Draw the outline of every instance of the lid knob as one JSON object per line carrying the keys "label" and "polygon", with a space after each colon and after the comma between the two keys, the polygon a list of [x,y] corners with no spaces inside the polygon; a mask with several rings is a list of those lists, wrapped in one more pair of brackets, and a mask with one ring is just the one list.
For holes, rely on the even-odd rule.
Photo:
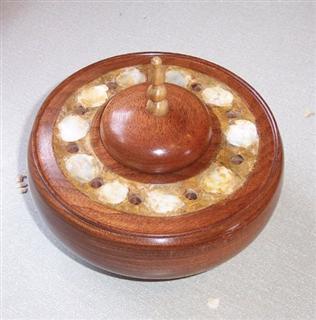
{"label": "lid knob", "polygon": [[152,84],[148,87],[147,92],[148,100],[146,106],[146,110],[156,116],[164,116],[168,113],[169,109],[168,102],[166,98],[167,94],[167,90],[164,84],[165,80],[165,74],[161,58],[156,56],[151,59],[151,68],[152,66],[151,75],[151,80]]}

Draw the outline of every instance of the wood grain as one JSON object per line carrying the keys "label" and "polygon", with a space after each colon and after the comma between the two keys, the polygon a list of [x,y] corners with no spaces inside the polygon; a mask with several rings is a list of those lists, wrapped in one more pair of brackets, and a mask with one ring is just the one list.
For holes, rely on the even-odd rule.
{"label": "wood grain", "polygon": [[112,157],[125,166],[147,173],[164,173],[176,171],[188,166],[199,158],[208,149],[212,132],[209,114],[207,109],[195,95],[180,87],[166,83],[169,112],[164,116],[155,116],[146,110],[148,84],[144,83],[121,91],[110,100],[104,109],[101,121],[101,136],[104,146]]}
{"label": "wood grain", "polygon": [[[265,225],[271,215],[279,197],[283,167],[283,153],[281,140],[276,123],[267,105],[254,89],[233,73],[213,63],[197,58],[179,54],[154,52],[130,54],[107,59],[82,69],[61,83],[47,98],[38,114],[34,124],[29,144],[29,166],[33,195],[41,209],[41,215],[59,239],[65,243],[72,251],[91,263],[108,271],[131,277],[146,279],[168,279],[186,276],[204,271],[226,260],[236,254],[251,242]],[[65,178],[57,165],[52,148],[52,128],[62,106],[68,96],[84,84],[113,69],[147,63],[156,55],[160,56],[166,64],[176,65],[192,69],[209,75],[225,83],[245,99],[255,117],[261,141],[256,166],[248,180],[242,188],[225,201],[191,214],[172,217],[152,217],[138,216],[116,211],[94,202],[74,188]]]}
{"label": "wood grain", "polygon": [[133,169],[123,165],[109,154],[102,141],[100,127],[103,110],[101,109],[95,117],[92,123],[90,131],[91,143],[95,153],[104,165],[112,171],[119,175],[129,179],[145,183],[159,184],[160,183],[171,183],[189,178],[199,173],[210,165],[210,164],[216,157],[219,151],[222,140],[222,133],[219,121],[214,113],[210,109],[208,112],[209,121],[211,124],[211,139],[206,150],[202,155],[202,156],[188,166],[173,172],[169,172],[152,174]]}

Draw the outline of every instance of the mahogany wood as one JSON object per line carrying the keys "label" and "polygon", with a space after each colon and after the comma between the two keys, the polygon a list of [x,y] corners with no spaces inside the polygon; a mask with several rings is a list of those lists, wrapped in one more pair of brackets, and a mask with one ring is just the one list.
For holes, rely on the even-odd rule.
{"label": "mahogany wood", "polygon": [[211,127],[209,114],[207,109],[194,94],[180,87],[166,83],[169,112],[163,116],[156,116],[150,113],[146,109],[148,83],[131,87],[122,91],[111,99],[104,109],[101,121],[101,137],[105,147],[112,157],[122,164],[142,172],[153,173],[164,173],[177,171],[189,165],[195,161],[208,149],[211,138]]}
{"label": "mahogany wood", "polygon": [[[201,59],[179,54],[154,52],[129,54],[104,60],[82,69],[64,81],[48,96],[36,118],[30,139],[28,160],[34,198],[40,207],[41,215],[59,239],[73,251],[84,259],[97,266],[111,272],[131,277],[146,279],[168,279],[182,277],[202,272],[228,259],[240,251],[254,239],[269,219],[277,202],[280,190],[283,167],[283,155],[281,139],[274,119],[267,105],[254,89],[236,75],[217,65]],[[227,84],[246,100],[256,118],[256,122],[261,142],[256,166],[245,185],[227,200],[194,213],[171,217],[153,217],[139,216],[116,211],[94,202],[74,188],[62,174],[56,162],[52,147],[52,128],[63,103],[72,92],[84,84],[113,69],[140,64],[149,63],[151,57],[160,55],[165,64],[173,64],[193,69],[210,75]]]}
{"label": "mahogany wood", "polygon": [[102,108],[95,117],[92,123],[90,131],[91,143],[95,153],[104,164],[107,167],[119,175],[129,179],[146,183],[170,183],[186,179],[197,174],[207,167],[215,159],[222,141],[222,133],[219,121],[215,115],[210,109],[208,112],[209,121],[211,124],[211,139],[206,151],[202,155],[202,156],[188,166],[173,172],[150,174],[129,168],[129,167],[123,165],[112,157],[104,146],[102,140],[100,132],[101,119],[103,112]]}

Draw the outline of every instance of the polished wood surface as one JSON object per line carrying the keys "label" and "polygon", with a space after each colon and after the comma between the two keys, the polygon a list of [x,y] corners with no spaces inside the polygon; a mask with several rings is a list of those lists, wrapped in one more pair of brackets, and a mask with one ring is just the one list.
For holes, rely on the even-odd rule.
{"label": "polished wood surface", "polygon": [[104,146],[100,133],[101,118],[103,112],[102,108],[97,114],[94,119],[91,126],[90,133],[91,144],[96,155],[107,168],[121,176],[133,180],[145,183],[152,183],[156,184],[161,183],[171,183],[189,178],[199,173],[210,165],[210,164],[216,157],[219,151],[220,145],[222,141],[222,133],[219,121],[214,113],[210,110],[208,111],[209,121],[212,124],[211,131],[212,129],[211,140],[206,151],[202,155],[202,156],[188,166],[176,171],[170,172],[152,174],[133,169],[127,166],[122,164],[110,155],[106,148]]}
{"label": "polished wood surface", "polygon": [[142,172],[153,173],[164,173],[177,171],[189,165],[198,159],[208,149],[211,138],[211,125],[208,110],[195,95],[180,87],[170,84],[166,84],[169,112],[163,116],[156,116],[146,110],[148,84],[144,83],[124,90],[112,98],[104,109],[101,121],[101,136],[104,146],[112,157],[122,164]]}
{"label": "polished wood surface", "polygon": [[[281,139],[274,119],[268,107],[256,91],[240,78],[224,68],[204,60],[179,54],[154,52],[124,55],[104,60],[80,70],[60,84],[47,98],[38,114],[34,124],[29,145],[29,163],[30,175],[33,181],[32,192],[41,209],[41,215],[59,239],[74,252],[91,263],[108,271],[127,276],[145,279],[168,279],[186,276],[204,271],[230,258],[250,243],[262,229],[270,217],[277,202],[281,185],[283,166],[283,155]],[[147,63],[156,55],[160,56],[166,64],[172,64],[194,69],[210,75],[227,84],[246,100],[256,118],[256,123],[261,140],[257,163],[254,170],[245,185],[238,191],[225,201],[191,214],[171,217],[153,217],[139,216],[116,211],[94,202],[74,188],[62,174],[56,162],[52,147],[52,129],[57,116],[66,98],[84,84],[113,69]]]}

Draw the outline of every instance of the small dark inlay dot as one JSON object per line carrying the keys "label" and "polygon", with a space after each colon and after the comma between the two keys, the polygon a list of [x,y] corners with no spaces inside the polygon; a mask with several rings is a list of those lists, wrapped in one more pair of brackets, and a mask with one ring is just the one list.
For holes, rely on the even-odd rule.
{"label": "small dark inlay dot", "polygon": [[77,106],[75,109],[75,113],[79,115],[84,115],[88,110],[84,107],[81,105]]}
{"label": "small dark inlay dot", "polygon": [[230,118],[236,118],[240,116],[241,112],[237,110],[231,110],[227,112],[226,113],[227,117]]}
{"label": "small dark inlay dot", "polygon": [[191,85],[191,89],[196,92],[198,92],[202,90],[202,85],[199,83],[194,83]]}
{"label": "small dark inlay dot", "polygon": [[96,189],[101,187],[103,185],[103,181],[102,178],[94,178],[94,179],[90,181],[90,185],[91,187]]}
{"label": "small dark inlay dot", "polygon": [[131,194],[128,199],[131,204],[135,205],[139,205],[142,201],[142,200],[139,196],[135,194]]}
{"label": "small dark inlay dot", "polygon": [[193,190],[186,190],[185,195],[186,198],[190,200],[197,200],[198,196],[196,192]]}
{"label": "small dark inlay dot", "polygon": [[231,161],[233,164],[237,164],[237,165],[241,164],[244,160],[243,156],[242,156],[238,154],[239,155],[235,155],[231,157]]}
{"label": "small dark inlay dot", "polygon": [[106,83],[106,86],[111,90],[115,90],[118,86],[118,84],[114,81],[110,81]]}
{"label": "small dark inlay dot", "polygon": [[69,143],[68,143],[66,147],[67,152],[72,153],[77,153],[79,150],[79,148],[77,144],[73,142]]}

